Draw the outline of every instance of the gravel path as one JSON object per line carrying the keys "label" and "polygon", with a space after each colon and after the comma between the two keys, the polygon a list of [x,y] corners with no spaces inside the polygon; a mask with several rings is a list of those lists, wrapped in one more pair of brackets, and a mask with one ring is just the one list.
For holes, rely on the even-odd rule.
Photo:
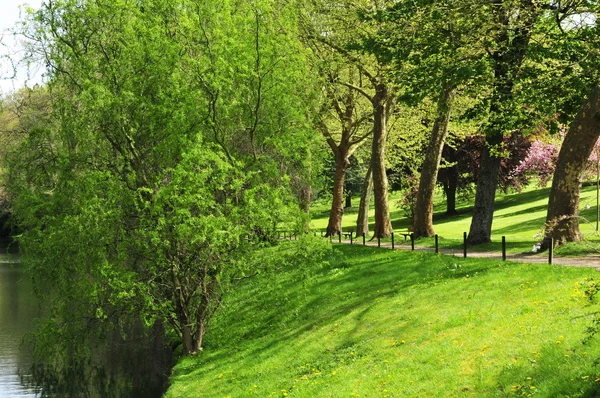
{"label": "gravel path", "polygon": [[[580,267],[599,268],[600,272],[600,254],[590,254],[582,257],[558,256],[554,255],[552,264],[565,266]],[[538,253],[532,253],[507,254],[507,261],[511,261],[524,263],[543,264],[548,264],[548,252]],[[472,258],[488,258],[502,260],[502,256],[500,252],[474,252],[467,252],[467,257]],[[463,258],[463,250],[458,250],[444,249],[440,248],[441,253],[449,255],[453,255]],[[395,245],[395,250],[411,250],[410,243],[402,242]],[[415,251],[421,251],[434,252],[433,248],[415,246]],[[377,242],[373,241],[367,241],[366,245],[372,247],[377,247]],[[391,249],[391,243],[381,243],[382,248]],[[350,244],[350,240],[342,240],[342,244]],[[354,244],[358,244],[363,245],[361,241],[354,241]],[[339,243],[335,239],[332,243]]]}

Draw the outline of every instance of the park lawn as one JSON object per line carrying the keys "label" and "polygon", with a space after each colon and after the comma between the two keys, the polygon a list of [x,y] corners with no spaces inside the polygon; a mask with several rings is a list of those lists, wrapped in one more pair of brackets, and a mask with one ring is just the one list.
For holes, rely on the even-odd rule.
{"label": "park lawn", "polygon": [[[539,242],[541,232],[545,222],[550,188],[527,187],[521,193],[513,192],[506,194],[501,192],[497,193],[492,231],[492,243],[470,247],[469,251],[490,251],[501,252],[502,235],[506,237],[507,253],[519,253],[531,251],[535,243]],[[458,215],[445,216],[445,199],[441,193],[437,192],[433,208],[441,210],[434,212],[434,228],[439,237],[439,245],[443,248],[462,250],[463,233],[469,231],[473,204],[462,201],[457,204]],[[600,251],[600,238],[596,232],[596,186],[587,186],[582,189],[580,203],[580,225],[587,242],[579,244],[571,244],[557,250],[557,255],[579,255]],[[389,197],[393,230],[400,232],[407,232],[409,223],[404,213],[396,204],[400,198],[400,193],[394,191]],[[316,231],[325,230],[328,222],[330,203],[320,201],[311,210],[311,228]],[[345,211],[343,222],[343,230],[347,231],[355,228],[357,209],[353,207]],[[417,241],[417,246],[434,247],[434,238],[425,238]],[[396,242],[407,247],[411,244],[404,241],[403,236],[396,237]],[[372,221],[374,217],[374,209],[371,205],[370,216]],[[358,205],[358,200],[354,199],[354,204]],[[374,225],[370,223],[370,231]]]}
{"label": "park lawn", "polygon": [[[361,246],[335,245],[334,253],[315,264],[308,260],[266,275],[244,280],[237,291],[227,296],[210,329],[204,351],[195,357],[182,358],[174,369],[167,397],[384,397],[577,396],[598,396],[600,392],[600,369],[593,363],[600,355],[600,336],[583,345],[585,333],[598,306],[589,304],[583,293],[589,279],[598,275],[596,270],[545,265],[534,265],[478,259],[461,259],[429,253],[387,250]],[[297,250],[298,242],[288,242],[275,249],[278,253]]]}

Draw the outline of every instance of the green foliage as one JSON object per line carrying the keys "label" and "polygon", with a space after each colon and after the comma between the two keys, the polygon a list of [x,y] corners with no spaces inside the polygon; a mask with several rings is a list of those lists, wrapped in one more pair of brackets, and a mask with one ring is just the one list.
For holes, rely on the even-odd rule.
{"label": "green foliage", "polygon": [[[232,281],[255,272],[244,258],[257,248],[272,242],[278,227],[300,232],[305,226],[294,194],[294,181],[308,178],[315,138],[306,114],[313,106],[312,80],[304,64],[304,50],[296,38],[294,10],[269,1],[246,3],[151,0],[139,4],[123,1],[72,2],[60,1],[43,4],[26,25],[32,48],[45,55],[49,70],[49,112],[52,123],[25,130],[25,139],[12,156],[10,192],[15,198],[14,211],[24,232],[19,239],[37,291],[49,299],[51,318],[37,332],[40,357],[74,363],[89,356],[83,347],[112,328],[126,333],[124,326],[139,318],[147,326],[161,324],[183,344],[183,354],[198,353],[211,318]],[[55,338],[60,344],[47,344]]]}

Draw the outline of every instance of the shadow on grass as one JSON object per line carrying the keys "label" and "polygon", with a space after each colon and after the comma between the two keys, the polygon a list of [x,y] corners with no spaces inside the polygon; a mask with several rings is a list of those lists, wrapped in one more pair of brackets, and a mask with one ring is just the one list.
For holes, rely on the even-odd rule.
{"label": "shadow on grass", "polygon": [[[541,231],[544,226],[545,222],[545,217],[540,217],[531,219],[518,223],[514,223],[505,227],[493,230],[496,235],[510,234],[516,234],[521,233],[527,231],[536,230],[536,229]],[[531,239],[533,240],[535,239],[532,235]]]}
{"label": "shadow on grass", "polygon": [[544,188],[542,189],[538,189],[531,191],[526,192],[509,194],[500,198],[495,204],[495,209],[500,210],[508,208],[514,206],[520,205],[524,203],[530,203],[541,200],[546,200],[549,198],[550,188]]}
{"label": "shadow on grass", "polygon": [[[304,334],[313,329],[325,327],[351,314],[356,318],[355,329],[362,325],[360,321],[380,299],[393,297],[417,286],[421,289],[427,289],[435,280],[461,278],[470,273],[485,273],[492,265],[474,263],[458,268],[454,258],[427,253],[396,252],[361,246],[345,246],[334,255],[329,265],[324,267],[315,275],[304,275],[301,269],[286,272],[287,278],[265,286],[264,281],[248,281],[243,293],[237,297],[235,308],[228,309],[226,300],[224,311],[218,315],[219,319],[213,334],[207,336],[206,348],[208,352],[197,359],[203,363],[216,361],[235,367],[238,360],[238,346],[252,340],[251,345],[246,345],[244,356],[268,359],[286,341],[299,341]],[[200,377],[211,370],[199,366],[177,368],[177,377],[193,372],[195,377]],[[344,347],[364,343],[359,341],[353,341],[353,332],[346,337],[339,347],[334,347],[335,355],[344,355]],[[211,347],[219,347],[214,352]],[[324,354],[319,352],[316,357]]]}
{"label": "shadow on grass", "polygon": [[524,209],[508,213],[502,214],[496,214],[498,213],[496,210],[494,217],[499,219],[503,218],[507,218],[521,216],[530,214],[546,210],[549,207],[546,205],[538,205],[540,206],[530,207]]}

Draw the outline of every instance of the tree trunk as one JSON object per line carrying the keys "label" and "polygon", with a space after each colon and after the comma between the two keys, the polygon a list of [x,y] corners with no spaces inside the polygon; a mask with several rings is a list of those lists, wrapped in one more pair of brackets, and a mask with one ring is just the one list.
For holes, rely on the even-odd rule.
{"label": "tree trunk", "polygon": [[371,193],[373,185],[372,171],[371,167],[369,167],[366,174],[363,185],[360,202],[357,220],[356,231],[356,236],[358,237],[363,235],[363,232],[367,237],[369,234],[369,217],[368,215],[370,203]]}
{"label": "tree trunk", "polygon": [[189,318],[188,313],[188,309],[186,303],[186,299],[184,296],[182,284],[174,265],[172,269],[172,274],[174,291],[175,311],[181,334],[183,348],[182,349],[182,353],[184,356],[189,355],[194,352],[193,336],[192,329],[192,323]]}
{"label": "tree trunk", "polygon": [[582,235],[579,229],[578,211],[582,176],[589,157],[600,135],[600,86],[596,85],[571,124],[563,142],[559,155],[551,189],[545,228],[545,236],[542,248],[546,250],[549,246],[552,237],[557,244],[581,240]]}
{"label": "tree trunk", "polygon": [[493,218],[495,197],[500,164],[502,159],[491,154],[488,146],[486,146],[482,155],[479,179],[477,186],[475,201],[470,229],[467,241],[471,244],[476,244],[487,243],[491,241],[491,230]]}
{"label": "tree trunk", "polygon": [[450,172],[448,181],[444,183],[444,192],[446,196],[447,206],[446,215],[453,215],[457,214],[456,205],[456,195],[458,183],[458,177],[455,172]]}
{"label": "tree trunk", "polygon": [[305,183],[301,188],[299,193],[298,191],[298,195],[300,209],[307,214],[310,212],[310,208],[312,197],[312,188],[310,184],[309,183]]}
{"label": "tree trunk", "polygon": [[346,171],[350,164],[347,155],[347,151],[342,151],[341,147],[336,154],[336,169],[334,179],[333,197],[329,220],[326,233],[326,237],[332,236],[336,236],[342,232],[342,218],[344,210],[343,202],[344,200],[344,184]]}
{"label": "tree trunk", "polygon": [[352,206],[352,193],[350,192],[349,191],[346,195],[345,199],[345,203],[344,208],[351,208]]}
{"label": "tree trunk", "polygon": [[532,0],[520,0],[516,9],[510,8],[505,8],[502,1],[494,1],[499,5],[492,10],[496,15],[499,30],[495,41],[499,48],[490,54],[494,69],[494,82],[492,96],[490,100],[490,111],[489,120],[486,130],[486,147],[482,154],[480,175],[477,185],[475,202],[468,240],[470,244],[490,243],[496,190],[501,159],[494,153],[502,143],[504,132],[508,129],[506,117],[514,112],[512,105],[514,83],[522,64],[539,10]]}
{"label": "tree trunk", "polygon": [[304,219],[304,231],[308,231],[310,228],[310,217],[308,216],[310,213],[310,208],[312,197],[312,187],[309,183],[305,183],[301,188],[300,192],[298,194],[299,205],[301,210],[307,215]]}
{"label": "tree trunk", "polygon": [[445,84],[438,101],[437,117],[434,123],[430,140],[422,167],[417,196],[413,221],[413,231],[416,238],[423,237],[430,237],[435,235],[433,224],[433,202],[439,166],[442,156],[442,151],[447,135],[449,118],[451,109],[452,89],[450,86]]}
{"label": "tree trunk", "polygon": [[374,237],[385,238],[391,236],[392,228],[390,218],[388,198],[388,183],[385,164],[385,149],[387,137],[387,120],[392,104],[392,100],[389,96],[387,86],[383,83],[379,83],[376,87],[376,93],[373,98],[374,116],[373,139],[372,148],[371,163],[375,209],[375,220]]}
{"label": "tree trunk", "polygon": [[196,328],[194,338],[194,349],[193,353],[199,353],[202,349],[203,341],[209,320],[212,314],[212,310],[214,307],[215,297],[217,286],[217,280],[216,276],[206,270],[205,271],[201,284],[202,288],[201,300],[196,311]]}

